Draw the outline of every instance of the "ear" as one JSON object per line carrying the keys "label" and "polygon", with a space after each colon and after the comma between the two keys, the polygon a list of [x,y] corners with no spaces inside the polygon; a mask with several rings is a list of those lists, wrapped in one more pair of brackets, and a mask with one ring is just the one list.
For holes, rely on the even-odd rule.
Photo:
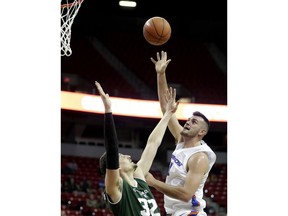
{"label": "ear", "polygon": [[199,135],[202,136],[206,135],[207,133],[208,132],[204,129],[202,129],[199,131]]}

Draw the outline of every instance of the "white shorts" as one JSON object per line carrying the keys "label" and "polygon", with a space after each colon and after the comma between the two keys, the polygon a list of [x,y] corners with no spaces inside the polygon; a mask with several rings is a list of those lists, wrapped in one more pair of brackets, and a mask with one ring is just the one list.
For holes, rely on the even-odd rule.
{"label": "white shorts", "polygon": [[204,211],[200,211],[199,213],[192,214],[194,213],[190,211],[192,210],[188,211],[190,210],[179,210],[174,213],[170,215],[173,216],[207,216],[207,215]]}

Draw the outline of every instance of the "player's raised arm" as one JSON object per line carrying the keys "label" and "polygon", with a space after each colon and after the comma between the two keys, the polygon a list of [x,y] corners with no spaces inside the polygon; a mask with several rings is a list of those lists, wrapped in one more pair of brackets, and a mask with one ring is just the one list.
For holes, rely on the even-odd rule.
{"label": "player's raised arm", "polygon": [[161,53],[161,58],[159,52],[156,53],[157,60],[154,60],[151,56],[151,60],[155,65],[155,69],[157,73],[157,88],[158,96],[162,112],[164,113],[165,111],[166,102],[165,99],[165,94],[168,89],[168,87],[166,79],[166,69],[171,60],[172,59],[168,59],[167,61],[167,53],[163,51]]}
{"label": "player's raised arm", "polygon": [[170,89],[166,91],[165,98],[166,107],[165,110],[166,110],[163,116],[149,136],[146,146],[138,163],[137,162],[138,166],[142,171],[145,176],[146,175],[150,169],[157,151],[161,143],[163,138],[169,121],[172,116],[176,111],[178,106],[178,102],[175,102],[176,96],[176,89],[170,88]]}
{"label": "player's raised arm", "polygon": [[121,199],[121,193],[120,182],[121,180],[119,170],[119,162],[118,141],[112,113],[111,102],[108,94],[104,92],[100,84],[95,80],[95,84],[102,100],[105,109],[104,120],[104,137],[105,141],[106,159],[106,164],[105,185],[105,189],[110,198],[115,201]]}
{"label": "player's raised arm", "polygon": [[[167,52],[161,51],[161,57],[158,51],[156,54],[157,60],[154,60],[151,56],[151,60],[155,65],[155,69],[157,73],[157,88],[158,96],[162,112],[164,113],[165,111],[166,104],[165,97],[164,95],[168,88],[166,76],[166,69],[171,60],[172,59],[167,59]],[[179,123],[177,119],[175,113],[171,118],[171,119],[168,125],[170,131],[174,137],[176,141],[176,142],[180,140],[181,136],[180,135],[181,130],[182,132],[182,127]]]}

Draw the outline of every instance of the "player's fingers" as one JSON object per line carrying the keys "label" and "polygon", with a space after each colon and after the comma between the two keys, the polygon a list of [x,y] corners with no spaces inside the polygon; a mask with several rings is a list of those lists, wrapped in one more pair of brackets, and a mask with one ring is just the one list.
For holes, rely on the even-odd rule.
{"label": "player's fingers", "polygon": [[96,81],[95,80],[95,84],[99,92],[99,94],[104,95],[105,94],[100,84],[101,83],[99,83]]}
{"label": "player's fingers", "polygon": [[158,62],[160,60],[160,56],[158,51],[157,53],[157,58]]}
{"label": "player's fingers", "polygon": [[180,102],[178,101],[177,100],[176,105],[174,110],[175,112],[178,108],[178,106]]}
{"label": "player's fingers", "polygon": [[151,56],[150,60],[155,64],[156,62]]}
{"label": "player's fingers", "polygon": [[175,87],[172,91],[172,97],[175,101],[176,97],[176,89]]}
{"label": "player's fingers", "polygon": [[96,88],[97,86],[98,92],[100,88],[101,90],[101,86],[96,80],[95,83]]}
{"label": "player's fingers", "polygon": [[166,65],[168,65],[171,61],[171,59],[169,59],[166,61]]}
{"label": "player's fingers", "polygon": [[171,96],[169,97],[171,98],[173,92],[173,88],[171,87],[170,86],[168,90],[167,88],[167,95]]}
{"label": "player's fingers", "polygon": [[163,60],[167,60],[167,53],[163,51],[162,52],[162,58]]}
{"label": "player's fingers", "polygon": [[104,95],[105,94],[101,86],[99,86],[97,87],[99,94]]}
{"label": "player's fingers", "polygon": [[171,86],[169,89],[169,95],[173,97],[173,88]]}

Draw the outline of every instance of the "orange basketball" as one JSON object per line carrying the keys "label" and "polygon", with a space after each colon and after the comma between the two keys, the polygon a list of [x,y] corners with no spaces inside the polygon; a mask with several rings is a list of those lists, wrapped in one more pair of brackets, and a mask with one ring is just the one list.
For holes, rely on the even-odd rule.
{"label": "orange basketball", "polygon": [[143,27],[143,35],[146,41],[152,45],[157,45],[155,46],[162,45],[167,42],[170,38],[171,34],[171,27],[168,21],[165,19],[161,17],[156,16],[151,18],[146,21]]}

